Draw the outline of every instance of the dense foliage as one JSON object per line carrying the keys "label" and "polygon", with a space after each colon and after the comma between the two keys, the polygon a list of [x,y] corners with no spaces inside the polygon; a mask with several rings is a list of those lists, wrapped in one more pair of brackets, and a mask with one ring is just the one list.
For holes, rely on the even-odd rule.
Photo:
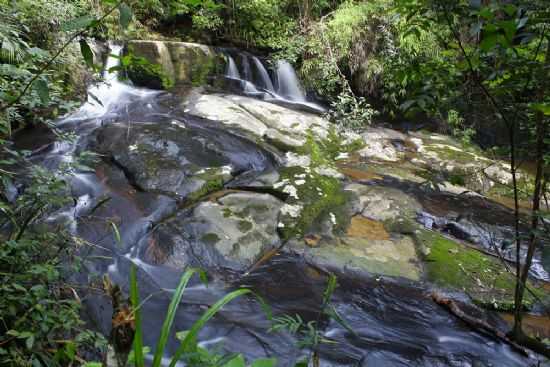
{"label": "dense foliage", "polygon": [[[74,166],[63,167],[55,174],[33,167],[26,152],[16,152],[11,141],[14,132],[30,125],[45,124],[74,108],[86,98],[86,86],[97,78],[100,61],[92,51],[92,40],[144,38],[164,38],[244,47],[291,61],[298,70],[307,87],[332,106],[327,117],[348,128],[361,129],[380,114],[392,121],[433,121],[440,130],[459,136],[466,145],[477,141],[487,147],[498,146],[497,153],[509,159],[515,185],[509,189],[515,200],[517,214],[519,196],[532,201],[530,238],[516,238],[518,249],[523,240],[534,251],[542,221],[549,214],[539,206],[548,188],[550,158],[548,144],[550,45],[550,14],[546,0],[495,1],[399,0],[354,1],[350,0],[130,0],[0,0],[0,178],[2,190],[0,234],[0,363],[26,366],[83,364],[82,354],[86,347],[102,347],[102,339],[84,328],[79,315],[79,300],[76,291],[65,281],[67,259],[78,266],[79,262],[74,253],[78,241],[64,232],[62,222],[51,219],[66,202],[67,179],[74,171]],[[291,317],[279,319],[279,328],[286,327],[306,340],[309,347],[317,348],[320,341],[316,330]],[[521,157],[535,162],[535,177],[522,193],[517,185],[516,173],[521,167]],[[517,266],[516,304],[520,305],[530,264],[528,258],[526,266]],[[127,70],[157,74],[159,70],[140,59],[128,61]],[[204,359],[216,364],[222,357],[200,350]],[[521,317],[517,308],[515,336],[521,336]],[[239,356],[236,365],[244,365]],[[167,82],[160,77],[159,84]]]}

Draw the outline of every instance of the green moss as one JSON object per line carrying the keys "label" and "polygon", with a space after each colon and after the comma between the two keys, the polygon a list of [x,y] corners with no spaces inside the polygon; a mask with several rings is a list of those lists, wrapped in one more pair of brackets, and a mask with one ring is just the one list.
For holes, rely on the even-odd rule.
{"label": "green moss", "polygon": [[233,213],[232,214],[232,210],[228,208],[224,208],[222,211],[224,218],[226,218],[231,217]]}
{"label": "green moss", "polygon": [[201,237],[201,241],[208,244],[215,244],[220,241],[220,239],[218,235],[214,233],[206,233]]}
{"label": "green moss", "polygon": [[363,139],[358,139],[348,144],[344,144],[344,141],[337,131],[335,127],[331,126],[328,131],[327,138],[318,141],[310,131],[306,139],[306,143],[296,151],[301,154],[305,154],[311,157],[312,166],[329,165],[333,163],[338,155],[343,152],[350,153],[359,150],[365,146]]}
{"label": "green moss", "polygon": [[240,231],[244,233],[249,231],[253,228],[253,224],[249,221],[245,220],[240,220],[237,226],[239,230]]}
{"label": "green moss", "polygon": [[194,63],[192,67],[191,81],[193,86],[198,87],[196,86],[201,86],[206,84],[208,80],[208,76],[214,73],[216,64],[213,57],[204,56],[202,58],[202,62]]}
{"label": "green moss", "polygon": [[469,163],[476,160],[476,155],[472,153],[466,151],[460,150],[455,149],[460,149],[451,145],[426,145],[426,149],[437,154],[440,159],[452,162],[456,162],[464,164]]}
{"label": "green moss", "polygon": [[127,59],[124,68],[129,78],[138,85],[144,86],[155,89],[171,89],[174,85],[174,80],[165,73],[161,65],[151,63],[146,59],[142,57],[138,57],[130,54]]}
{"label": "green moss", "polygon": [[[298,218],[282,218],[285,227],[281,230],[284,239],[303,236],[314,225],[327,218],[332,213],[335,217],[336,221],[335,230],[345,230],[349,219],[345,212],[345,207],[349,197],[349,193],[344,191],[339,180],[335,178],[323,176],[316,173],[307,174],[302,167],[290,167],[282,170],[281,177],[289,180],[289,184],[295,187],[297,191],[297,195],[299,199],[289,198],[286,202],[291,205],[301,205],[302,209]],[[306,182],[301,185],[295,185],[294,183],[297,179],[295,175],[307,175],[302,179]]]}
{"label": "green moss", "polygon": [[223,189],[224,185],[224,180],[220,177],[216,177],[206,180],[200,189],[190,194],[187,198],[187,200],[192,201],[196,201],[205,196],[209,194]]}
{"label": "green moss", "polygon": [[[515,284],[515,279],[512,273],[508,272],[499,259],[486,255],[481,252],[448,239],[437,233],[419,229],[416,233],[417,242],[429,250],[425,258],[426,264],[427,278],[439,286],[458,289],[468,294],[476,304],[489,308],[504,310],[513,308]],[[530,294],[526,294],[523,305],[529,309],[535,300]]]}

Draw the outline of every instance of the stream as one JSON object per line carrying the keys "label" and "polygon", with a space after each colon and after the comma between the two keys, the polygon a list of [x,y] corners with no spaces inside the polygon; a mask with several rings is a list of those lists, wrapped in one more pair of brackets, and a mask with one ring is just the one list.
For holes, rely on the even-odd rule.
{"label": "stream", "polygon": [[[20,138],[20,143],[33,150],[33,161],[52,169],[86,150],[100,152],[125,143],[124,136],[131,136],[153,146],[160,142],[147,137],[152,129],[176,142],[178,146],[164,146],[164,151],[187,161],[181,176],[169,176],[162,182],[138,174],[146,162],[131,162],[131,156],[120,154],[110,158],[103,155],[91,170],[79,172],[72,177],[70,190],[76,205],[51,215],[50,221],[67,221],[70,231],[89,243],[81,247],[81,255],[86,261],[81,273],[73,274],[73,281],[84,285],[99,284],[104,273],[127,291],[130,265],[137,264],[141,299],[151,296],[141,309],[146,345],[155,345],[172,294],[182,273],[181,263],[207,267],[210,281],[207,287],[195,279],[185,292],[175,320],[173,331],[186,330],[209,306],[229,291],[247,285],[264,297],[276,315],[300,315],[306,322],[317,319],[327,277],[322,271],[305,263],[301,257],[287,254],[276,256],[249,273],[238,271],[230,262],[221,267],[216,254],[203,247],[198,253],[193,244],[202,227],[197,223],[186,224],[188,208],[182,207],[183,200],[192,187],[192,178],[209,167],[227,167],[232,175],[223,181],[225,188],[237,187],[252,190],[263,187],[262,180],[277,169],[281,159],[276,153],[256,144],[238,131],[232,131],[218,122],[195,117],[185,112],[170,94],[131,86],[106,72],[104,82],[89,89],[94,96],[76,112],[59,120],[56,124],[61,131],[74,133],[77,137],[74,143],[28,136]],[[423,283],[389,278],[367,277],[343,273],[338,275],[339,286],[333,297],[333,305],[355,332],[351,333],[332,320],[321,318],[319,323],[324,337],[332,342],[321,345],[321,366],[536,366],[538,361],[520,356],[507,345],[473,331],[431,300],[429,286]],[[201,345],[244,354],[248,360],[268,356],[276,357],[280,366],[289,366],[309,353],[296,347],[296,338],[286,333],[270,333],[268,321],[255,298],[239,298],[226,306],[200,333]],[[241,76],[231,57],[226,77],[239,82],[247,94],[285,105],[300,105],[306,109],[322,111],[322,107],[307,101],[305,95],[294,80],[296,76],[289,63],[279,62],[278,81],[272,84],[267,74],[262,74],[263,85],[254,85]],[[109,299],[99,291],[81,294],[89,322],[108,336],[111,326],[111,308]],[[169,232],[153,237],[158,226],[176,214],[180,216],[190,235],[166,250],[173,238]],[[165,263],[165,252],[180,251],[180,256]],[[166,355],[171,355],[177,347],[177,340],[171,337]],[[115,236],[110,223],[115,223],[120,233],[120,242]],[[116,66],[117,58],[110,57],[105,68]],[[249,64],[260,63],[257,58],[250,57]],[[131,173],[123,167],[136,164]],[[120,47],[113,47],[113,53],[120,53]],[[165,187],[168,183],[179,187]],[[495,318],[494,323],[503,323]]]}

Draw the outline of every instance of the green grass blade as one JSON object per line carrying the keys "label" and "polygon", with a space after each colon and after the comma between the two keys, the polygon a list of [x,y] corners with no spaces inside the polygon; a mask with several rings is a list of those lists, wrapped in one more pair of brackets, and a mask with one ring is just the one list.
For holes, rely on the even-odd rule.
{"label": "green grass blade", "polygon": [[181,343],[174,355],[169,366],[174,367],[185,352],[187,352],[192,342],[196,339],[199,332],[210,319],[225,305],[234,299],[248,293],[253,293],[248,289],[239,289],[228,294],[214,304],[202,315],[200,319],[195,322]]}
{"label": "green grass blade", "polygon": [[135,332],[133,345],[134,349],[135,367],[144,367],[143,344],[143,338],[141,320],[141,313],[139,309],[139,297],[137,281],[137,268],[135,264],[132,264],[130,271],[130,296],[132,307],[134,312],[135,328]]}
{"label": "green grass blade", "polygon": [[170,303],[166,318],[163,324],[160,337],[156,347],[152,367],[161,367],[162,359],[164,352],[173,323],[177,309],[179,305],[185,289],[190,279],[197,270],[198,269],[188,269],[182,276]]}

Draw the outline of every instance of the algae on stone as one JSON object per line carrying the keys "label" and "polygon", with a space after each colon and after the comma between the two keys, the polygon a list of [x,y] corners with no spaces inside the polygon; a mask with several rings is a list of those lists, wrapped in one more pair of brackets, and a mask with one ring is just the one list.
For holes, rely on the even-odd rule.
{"label": "algae on stone", "polygon": [[[416,237],[421,245],[426,247],[428,253],[425,257],[425,263],[427,279],[440,286],[458,289],[468,294],[476,304],[486,307],[502,310],[508,310],[513,308],[514,299],[515,279],[514,275],[507,271],[498,258],[486,255],[481,252],[446,238],[438,233],[425,230],[417,230]],[[532,295],[525,293],[524,306],[528,308],[532,306],[534,299]],[[528,285],[540,294],[541,291],[533,287],[533,283]]]}

